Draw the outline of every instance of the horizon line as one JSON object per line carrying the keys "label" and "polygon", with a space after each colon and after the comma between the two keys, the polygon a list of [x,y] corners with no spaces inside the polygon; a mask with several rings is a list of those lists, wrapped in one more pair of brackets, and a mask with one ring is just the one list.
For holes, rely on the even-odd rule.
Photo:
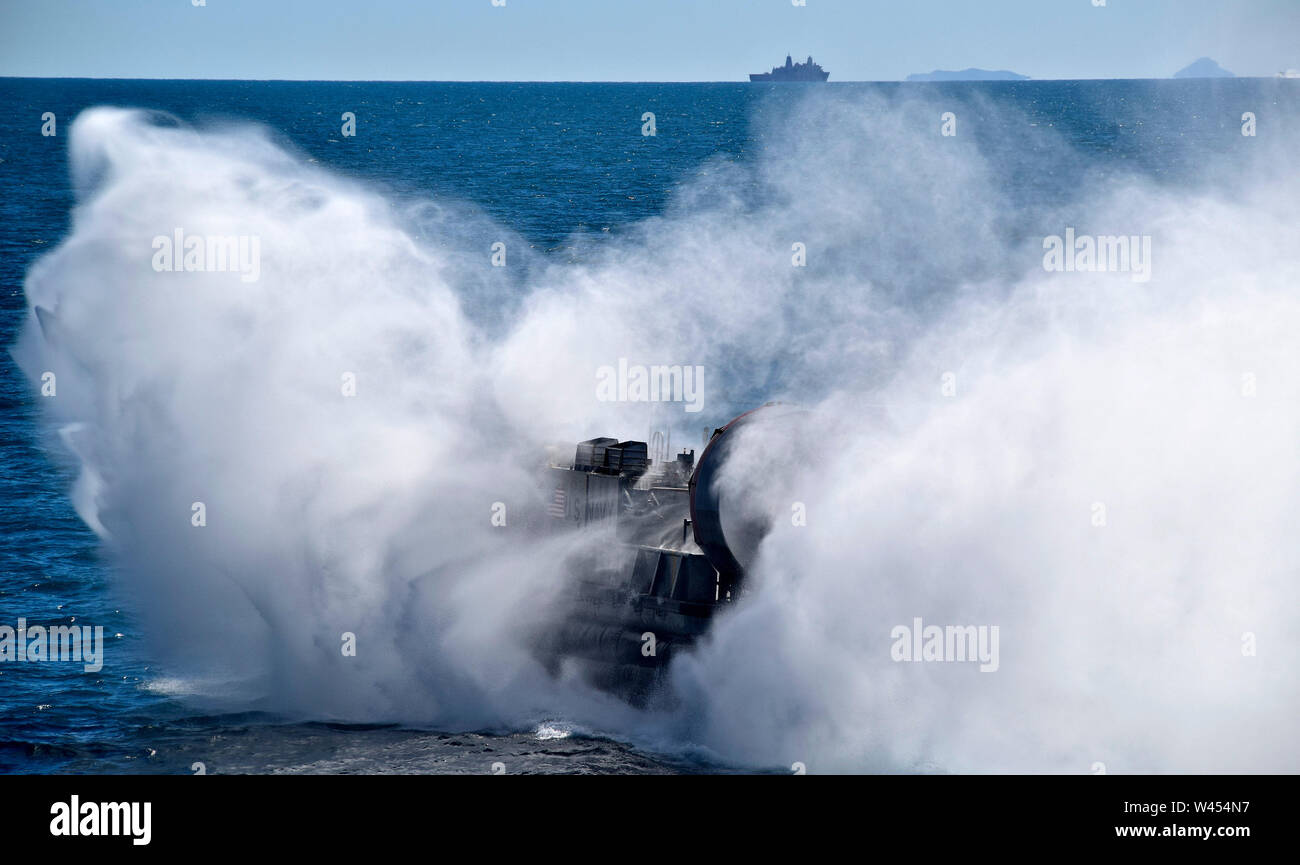
{"label": "horizon line", "polygon": [[[142,76],[57,76],[0,75],[0,80],[85,81],[168,81],[274,83],[413,83],[436,84],[723,84],[790,85],[882,84],[1009,83],[1109,81],[1224,80],[1296,80],[1280,73],[1265,75],[1191,76],[1180,78],[1174,76],[1150,77],[1037,78],[1030,76],[998,79],[978,78],[910,81],[906,79],[849,79],[807,82],[771,81],[754,82],[736,79],[701,80],[671,79],[618,80],[612,79],[393,79],[267,78],[162,77]],[[915,75],[928,75],[932,73],[911,73]]]}

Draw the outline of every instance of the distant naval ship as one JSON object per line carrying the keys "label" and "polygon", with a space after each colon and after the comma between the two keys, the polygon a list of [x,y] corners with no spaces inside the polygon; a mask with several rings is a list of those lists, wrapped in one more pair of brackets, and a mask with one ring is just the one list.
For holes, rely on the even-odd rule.
{"label": "distant naval ship", "polygon": [[793,63],[791,56],[787,55],[784,66],[774,67],[770,73],[753,73],[749,75],[750,82],[803,82],[826,81],[830,74],[826,71],[809,56],[805,63]]}

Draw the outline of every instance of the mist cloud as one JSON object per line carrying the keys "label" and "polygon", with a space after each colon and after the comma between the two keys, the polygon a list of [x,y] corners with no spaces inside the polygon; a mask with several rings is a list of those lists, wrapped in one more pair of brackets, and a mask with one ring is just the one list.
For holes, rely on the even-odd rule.
{"label": "mist cloud", "polygon": [[[665,747],[700,745],[730,762],[823,770],[1086,771],[1295,769],[1296,545],[1300,369],[1296,178],[1286,162],[1252,161],[1249,174],[1189,191],[1132,177],[1082,187],[1077,197],[1029,208],[1010,199],[1005,171],[974,138],[939,138],[936,105],[878,95],[810,99],[768,119],[776,138],[753,167],[721,166],[685,187],[668,210],[574,264],[533,262],[520,293],[492,322],[459,253],[416,239],[438,231],[438,214],[397,212],[376,192],[315,167],[254,128],[192,129],[113,108],[84,112],[70,133],[79,200],[70,237],[33,267],[25,289],[34,314],[15,353],[31,378],[57,371],[60,395],[44,403],[84,468],[73,495],[84,518],[101,533],[166,662],[220,677],[224,699],[319,717],[492,727],[551,712]],[[751,573],[751,590],[672,674],[678,709],[640,714],[546,674],[516,638],[534,602],[565,578],[558,564],[569,541],[491,526],[494,501],[520,517],[538,503],[533,474],[546,444],[671,424],[680,441],[765,399],[795,400],[820,420],[793,470],[771,472],[772,530]],[[914,620],[1000,627],[1000,669],[989,676],[960,665],[899,664],[890,658],[891,629]],[[1066,228],[1153,236],[1150,280],[1136,285],[1127,274],[1044,272],[1041,240]],[[595,399],[596,371],[620,362],[703,368],[702,412]],[[181,226],[187,235],[259,237],[261,268],[255,284],[227,272],[155,272],[150,241]],[[792,443],[751,437],[737,464],[779,466]],[[1045,138],[1037,168],[1079,159],[1064,142]],[[357,658],[339,656],[339,633],[358,634]],[[793,243],[806,244],[808,266],[791,266]],[[1258,656],[1242,656],[1243,633],[1258,636]],[[192,503],[205,503],[207,526],[191,525]],[[805,505],[806,525],[791,524],[790,502]]]}

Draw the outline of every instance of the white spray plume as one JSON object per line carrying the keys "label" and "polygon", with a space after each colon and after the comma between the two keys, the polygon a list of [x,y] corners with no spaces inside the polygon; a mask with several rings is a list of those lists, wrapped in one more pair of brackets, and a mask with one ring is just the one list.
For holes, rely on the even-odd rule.
{"label": "white spray plume", "polygon": [[[1115,771],[1296,770],[1297,547],[1291,536],[1300,513],[1300,423],[1297,177],[1264,158],[1228,183],[1180,190],[1131,178],[1084,188],[1070,204],[1015,214],[1003,173],[972,139],[936,135],[937,108],[921,99],[813,97],[792,109],[793,127],[822,130],[767,149],[752,170],[722,165],[680,191],[674,206],[578,265],[533,262],[515,297],[484,300],[458,254],[420,238],[438,233],[438,217],[397,211],[379,194],[313,166],[253,128],[194,130],[114,108],[86,111],[72,127],[72,158],[80,199],[69,238],[32,268],[25,288],[35,313],[15,353],[32,379],[56,370],[59,398],[45,402],[84,466],[75,494],[82,517],[104,535],[161,656],[176,666],[217,671],[245,685],[233,699],[320,717],[506,727],[545,711],[661,743],[692,742],[736,763],[829,770],[1086,771],[1098,761]],[[644,431],[645,406],[595,401],[595,370],[618,360],[704,366],[708,422],[763,398],[795,399],[828,421],[781,490],[805,506],[807,525],[794,525],[782,500],[743,599],[672,673],[679,709],[638,715],[567,681],[553,683],[516,638],[534,602],[560,583],[563,539],[541,541],[491,525],[492,504],[503,501],[516,526],[538,499],[532,471],[546,442]],[[1038,242],[1072,224],[1154,236],[1153,277],[1043,272]],[[890,630],[917,617],[939,624],[1000,626],[1000,669],[892,661]],[[188,234],[259,236],[261,277],[250,285],[227,273],[155,273],[150,240],[179,226]],[[789,444],[753,438],[738,465],[779,458]],[[340,657],[341,632],[358,634],[357,658]],[[1048,161],[1077,158],[1063,142],[1050,141]],[[809,267],[791,267],[792,243],[807,245]],[[194,501],[206,504],[207,526],[190,525]],[[696,436],[695,416],[681,416],[679,438]],[[1256,635],[1258,655],[1242,655],[1243,633]],[[356,397],[339,392],[345,372],[355,374]]]}

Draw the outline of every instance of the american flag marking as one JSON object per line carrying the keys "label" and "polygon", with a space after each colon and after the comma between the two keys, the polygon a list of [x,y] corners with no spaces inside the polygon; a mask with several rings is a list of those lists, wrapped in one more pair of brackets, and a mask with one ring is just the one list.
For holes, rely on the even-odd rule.
{"label": "american flag marking", "polygon": [[567,496],[563,488],[555,488],[551,504],[547,506],[547,511],[551,516],[559,518],[565,518],[567,511]]}

